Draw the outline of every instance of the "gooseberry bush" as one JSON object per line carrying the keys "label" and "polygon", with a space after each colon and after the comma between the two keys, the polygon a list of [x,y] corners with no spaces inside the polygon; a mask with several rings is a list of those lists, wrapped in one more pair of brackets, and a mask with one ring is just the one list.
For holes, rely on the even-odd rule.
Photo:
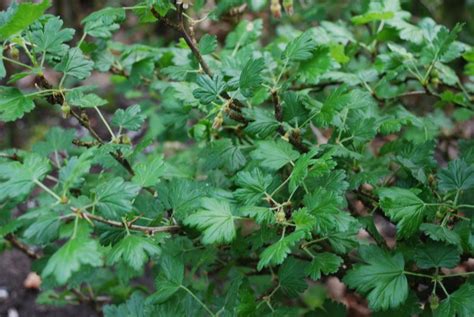
{"label": "gooseberry bush", "polygon": [[[0,201],[2,246],[20,249],[34,260],[31,268],[43,279],[38,302],[49,305],[90,304],[106,316],[346,316],[355,313],[350,302],[358,302],[377,316],[474,316],[474,286],[467,262],[474,252],[472,213],[474,209],[474,143],[461,127],[473,117],[474,49],[459,40],[462,22],[449,29],[428,17],[414,17],[396,0],[352,1],[337,18],[323,20],[311,14],[311,4],[289,0],[204,2],[161,0],[110,2],[84,18],[77,29],[65,27],[62,18],[48,13],[50,2],[14,2],[0,14],[1,59],[0,119],[4,124],[46,122],[48,129],[24,148],[3,148],[0,155]],[[344,297],[330,296],[335,279],[346,292]],[[104,89],[104,81],[110,82],[111,89]]]}

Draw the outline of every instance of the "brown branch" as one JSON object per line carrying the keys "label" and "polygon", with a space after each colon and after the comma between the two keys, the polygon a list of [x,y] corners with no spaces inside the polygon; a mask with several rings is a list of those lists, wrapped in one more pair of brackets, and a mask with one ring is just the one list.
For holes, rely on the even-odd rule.
{"label": "brown branch", "polygon": [[36,260],[37,259],[41,258],[40,254],[33,250],[27,245],[18,240],[16,236],[14,234],[10,233],[6,235],[5,234],[4,239],[10,242],[12,246],[19,250],[25,254],[32,259]]}
{"label": "brown branch", "polygon": [[294,129],[290,131],[286,132],[282,124],[283,120],[283,110],[277,90],[273,89],[271,93],[272,100],[274,108],[275,118],[279,123],[278,129],[277,130],[279,134],[283,136],[288,138],[289,143],[293,145],[299,152],[304,153],[309,151],[308,147],[302,143],[301,135],[299,129]]}
{"label": "brown branch", "polygon": [[[171,21],[166,17],[162,17],[156,10],[152,5],[151,10],[154,17],[166,24],[168,26],[180,33],[191,50],[192,53],[195,57],[200,65],[202,69],[207,75],[211,77],[213,76],[212,72],[210,68],[204,59],[198,47],[198,45],[192,31],[186,24],[184,18],[182,5],[178,5],[177,13],[178,17],[178,24]],[[221,96],[231,101],[229,106],[234,110],[241,113],[241,110],[244,106],[240,101],[232,99],[226,92],[222,92]],[[244,118],[236,121],[246,124],[248,123],[248,120]]]}
{"label": "brown branch", "polygon": [[73,117],[77,119],[81,126],[82,126],[87,129],[94,139],[96,139],[101,145],[105,143],[103,140],[91,126],[90,123],[89,119],[86,113],[85,112],[81,112],[81,114],[76,113],[72,108],[70,112]]}
{"label": "brown branch", "polygon": [[201,53],[200,52],[195,39],[190,35],[188,27],[185,22],[182,10],[182,5],[177,5],[178,24],[171,22],[168,18],[159,16],[160,15],[152,5],[151,11],[155,18],[159,20],[164,22],[165,24],[179,32],[183,37],[185,41],[198,61],[201,67],[206,74],[212,77],[212,73],[209,67],[205,61]]}
{"label": "brown branch", "polygon": [[[77,119],[81,126],[87,129],[93,137],[95,139],[99,142],[99,146],[105,144],[104,141],[92,127],[90,124],[90,120],[85,112],[78,113],[71,109],[70,113],[73,117]],[[115,151],[117,152],[110,152],[110,153],[118,163],[122,165],[132,176],[135,174],[131,165],[129,161],[125,158],[120,150]],[[53,87],[44,76],[37,76],[36,83],[39,86],[45,89],[50,89]],[[47,97],[48,102],[52,104],[60,104],[64,103],[64,99],[62,95],[52,95]],[[151,193],[151,194],[155,194],[155,191],[153,189],[146,187],[145,189]]]}
{"label": "brown branch", "polygon": [[[159,232],[170,232],[172,233],[180,231],[180,226],[176,225],[151,227],[149,226],[136,225],[131,223],[127,223],[127,228],[131,230],[141,231],[149,234],[153,234]],[[112,226],[112,227],[125,228],[125,224],[122,222],[111,220],[89,213],[75,209],[75,211],[79,213],[83,218],[92,220]]]}

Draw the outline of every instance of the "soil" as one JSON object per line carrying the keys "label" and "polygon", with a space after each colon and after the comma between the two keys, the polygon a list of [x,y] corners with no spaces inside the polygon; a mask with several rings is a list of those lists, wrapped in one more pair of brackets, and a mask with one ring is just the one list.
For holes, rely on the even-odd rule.
{"label": "soil", "polygon": [[0,254],[0,291],[5,295],[4,291],[8,292],[8,296],[0,298],[0,317],[71,317],[98,317],[98,315],[91,307],[84,305],[79,305],[75,306],[71,305],[59,307],[45,306],[37,304],[36,301],[39,291],[26,289],[23,284],[30,271],[31,261],[26,255],[17,250],[8,250]]}

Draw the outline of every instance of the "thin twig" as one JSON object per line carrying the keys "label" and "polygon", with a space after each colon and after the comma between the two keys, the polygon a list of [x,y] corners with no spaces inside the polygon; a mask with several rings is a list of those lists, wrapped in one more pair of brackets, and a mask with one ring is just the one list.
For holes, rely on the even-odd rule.
{"label": "thin twig", "polygon": [[[127,225],[129,230],[141,231],[149,234],[153,234],[159,232],[176,232],[180,230],[180,226],[176,225],[166,226],[160,226],[154,227],[138,225],[128,223]],[[82,217],[90,219],[99,222],[115,227],[124,228],[126,225],[122,222],[108,219],[86,212],[75,209],[76,212],[79,212]]]}
{"label": "thin twig", "polygon": [[28,246],[17,239],[17,238],[14,234],[10,233],[6,235],[5,234],[4,239],[10,242],[12,246],[16,248],[25,254],[32,259],[36,260],[37,259],[41,258],[40,254],[33,250]]}

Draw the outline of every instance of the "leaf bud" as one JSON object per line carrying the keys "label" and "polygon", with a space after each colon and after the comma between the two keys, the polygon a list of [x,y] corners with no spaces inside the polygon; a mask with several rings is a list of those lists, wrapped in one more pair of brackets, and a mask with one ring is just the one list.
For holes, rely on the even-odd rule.
{"label": "leaf bud", "polygon": [[278,0],[271,0],[271,4],[270,9],[273,16],[277,19],[281,18],[282,13],[281,12],[282,7],[281,9],[280,1]]}
{"label": "leaf bud", "polygon": [[285,10],[285,12],[289,15],[293,15],[294,11],[293,2],[293,0],[283,0],[283,6]]}
{"label": "leaf bud", "polygon": [[217,116],[214,119],[213,123],[212,128],[218,130],[216,129],[220,129],[222,125],[224,120],[221,112],[219,112]]}
{"label": "leaf bud", "polygon": [[62,115],[64,119],[68,118],[70,115],[71,108],[67,102],[64,102],[61,107]]}
{"label": "leaf bud", "polygon": [[276,220],[278,223],[282,223],[286,221],[286,216],[284,211],[283,210],[279,210],[276,214],[275,216]]}

